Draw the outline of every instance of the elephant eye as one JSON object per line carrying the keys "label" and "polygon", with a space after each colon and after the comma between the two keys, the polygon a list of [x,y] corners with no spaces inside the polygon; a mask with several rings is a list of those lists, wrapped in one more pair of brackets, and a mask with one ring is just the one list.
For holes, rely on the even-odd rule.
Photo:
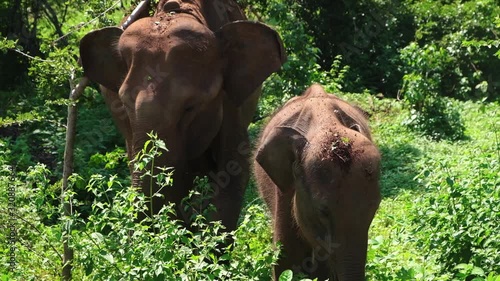
{"label": "elephant eye", "polygon": [[354,124],[350,126],[350,129],[355,130],[353,131],[361,132],[361,128],[359,124]]}

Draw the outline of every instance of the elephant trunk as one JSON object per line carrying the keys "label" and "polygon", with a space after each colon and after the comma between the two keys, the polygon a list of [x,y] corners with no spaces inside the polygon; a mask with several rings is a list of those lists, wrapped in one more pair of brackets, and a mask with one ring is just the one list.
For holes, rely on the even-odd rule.
{"label": "elephant trunk", "polygon": [[361,263],[345,262],[347,263],[341,265],[341,267],[343,267],[337,275],[339,281],[365,281],[365,263]]}
{"label": "elephant trunk", "polygon": [[336,255],[338,258],[334,264],[334,269],[337,279],[332,280],[345,281],[364,281],[365,279],[366,250],[366,248],[362,251],[358,248],[347,248],[341,255]]}

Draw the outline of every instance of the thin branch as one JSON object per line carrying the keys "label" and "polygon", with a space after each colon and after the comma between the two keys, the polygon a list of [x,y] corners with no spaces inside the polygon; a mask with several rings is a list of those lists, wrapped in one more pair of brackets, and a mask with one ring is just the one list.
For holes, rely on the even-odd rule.
{"label": "thin branch", "polygon": [[35,57],[25,53],[17,49],[10,49],[24,56],[30,58],[28,59],[37,60],[44,62],[52,63],[56,61],[50,60],[45,60],[38,57]]}
{"label": "thin branch", "polygon": [[[91,235],[84,230],[82,230],[82,233],[84,233],[94,245],[94,246],[98,248],[100,252],[104,250],[103,249],[107,251],[108,252],[110,252],[110,250],[105,247],[100,247],[98,243],[95,241],[94,240]],[[121,276],[125,276],[124,274],[117,265],[108,261],[119,273]]]}
{"label": "thin branch", "polygon": [[61,22],[65,22],[66,20],[66,18],[69,6],[70,6],[70,2],[68,0],[66,3],[65,1],[65,6],[63,14],[61,18]]}
{"label": "thin branch", "polygon": [[42,5],[45,7],[44,12],[47,16],[53,25],[54,25],[56,32],[59,36],[63,36],[63,33],[61,29],[61,25],[58,19],[57,14],[55,11],[46,0],[42,0]]}
{"label": "thin branch", "polygon": [[[37,254],[36,250],[34,249],[32,241],[27,240],[23,239],[23,240],[20,239],[16,241],[16,242],[25,247],[30,252]],[[47,261],[51,264],[52,268],[52,271],[57,272],[56,268],[58,268],[58,265],[53,261],[49,259]]]}
{"label": "thin branch", "polygon": [[258,20],[260,22],[266,22],[263,19],[262,15],[261,15],[250,6],[252,5],[248,5],[247,9],[249,13],[253,14]]}
{"label": "thin branch", "polygon": [[70,27],[70,29],[74,29],[73,30],[69,32],[54,40],[52,43],[53,44],[59,41],[81,29],[85,26],[86,26],[96,21],[105,14],[111,10],[120,3],[120,0],[117,0],[107,9],[100,14],[96,16],[96,17],[87,22],[83,23]]}
{"label": "thin branch", "polygon": [[[40,233],[40,237],[45,240],[55,253],[59,256],[61,256],[61,255],[57,249],[53,246],[52,246],[50,242],[44,234],[43,232],[42,232],[33,224],[17,214],[12,214],[18,219],[19,219],[30,226],[30,228],[34,229],[39,235]],[[5,210],[0,210],[4,213],[7,213],[7,211]],[[11,214],[9,213],[9,215],[13,215]]]}

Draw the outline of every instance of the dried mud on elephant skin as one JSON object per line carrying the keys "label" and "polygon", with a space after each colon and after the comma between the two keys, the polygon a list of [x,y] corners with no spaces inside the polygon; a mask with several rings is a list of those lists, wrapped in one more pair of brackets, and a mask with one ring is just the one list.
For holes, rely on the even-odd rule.
{"label": "dried mud on elephant skin", "polygon": [[352,149],[353,141],[346,137],[341,137],[338,133],[334,133],[330,131],[326,133],[330,136],[326,136],[326,141],[321,144],[321,149],[322,161],[334,161],[339,164],[340,168],[343,170],[347,170],[350,168],[353,156],[353,151]]}

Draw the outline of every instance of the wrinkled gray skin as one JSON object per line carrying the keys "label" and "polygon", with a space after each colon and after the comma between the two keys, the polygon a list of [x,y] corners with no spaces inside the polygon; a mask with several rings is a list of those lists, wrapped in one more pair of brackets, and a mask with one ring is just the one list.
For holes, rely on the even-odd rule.
{"label": "wrinkled gray skin", "polygon": [[282,251],[273,273],[275,281],[284,270],[290,269],[320,280],[360,281],[365,280],[365,267],[369,227],[380,202],[379,178],[380,154],[372,141],[366,118],[361,110],[334,96],[326,93],[320,85],[313,85],[301,96],[288,101],[272,118],[263,131],[256,151],[254,165],[256,179],[260,193],[270,210],[273,222],[274,242],[282,244]]}
{"label": "wrinkled gray skin", "polygon": [[[211,219],[222,220],[228,231],[235,230],[242,203],[244,190],[249,178],[249,154],[247,128],[255,111],[260,92],[260,85],[271,73],[277,71],[286,59],[280,37],[274,30],[262,24],[247,21],[235,2],[231,0],[192,0],[188,1],[162,0],[158,5],[155,15],[137,20],[124,31],[114,27],[106,28],[89,33],[81,40],[80,47],[81,60],[85,75],[101,85],[101,89],[114,120],[126,141],[128,155],[131,161],[143,147],[149,132],[155,131],[166,144],[170,151],[155,159],[155,165],[175,168],[172,187],[161,189],[164,198],[155,197],[149,213],[156,213],[168,202],[180,203],[193,187],[193,179],[197,176],[208,176],[214,189],[213,203],[217,209]],[[151,195],[149,178],[142,179],[140,173],[133,173],[133,181],[147,196]],[[177,218],[188,222],[189,216],[178,205]],[[159,188],[153,184],[153,193]]]}

